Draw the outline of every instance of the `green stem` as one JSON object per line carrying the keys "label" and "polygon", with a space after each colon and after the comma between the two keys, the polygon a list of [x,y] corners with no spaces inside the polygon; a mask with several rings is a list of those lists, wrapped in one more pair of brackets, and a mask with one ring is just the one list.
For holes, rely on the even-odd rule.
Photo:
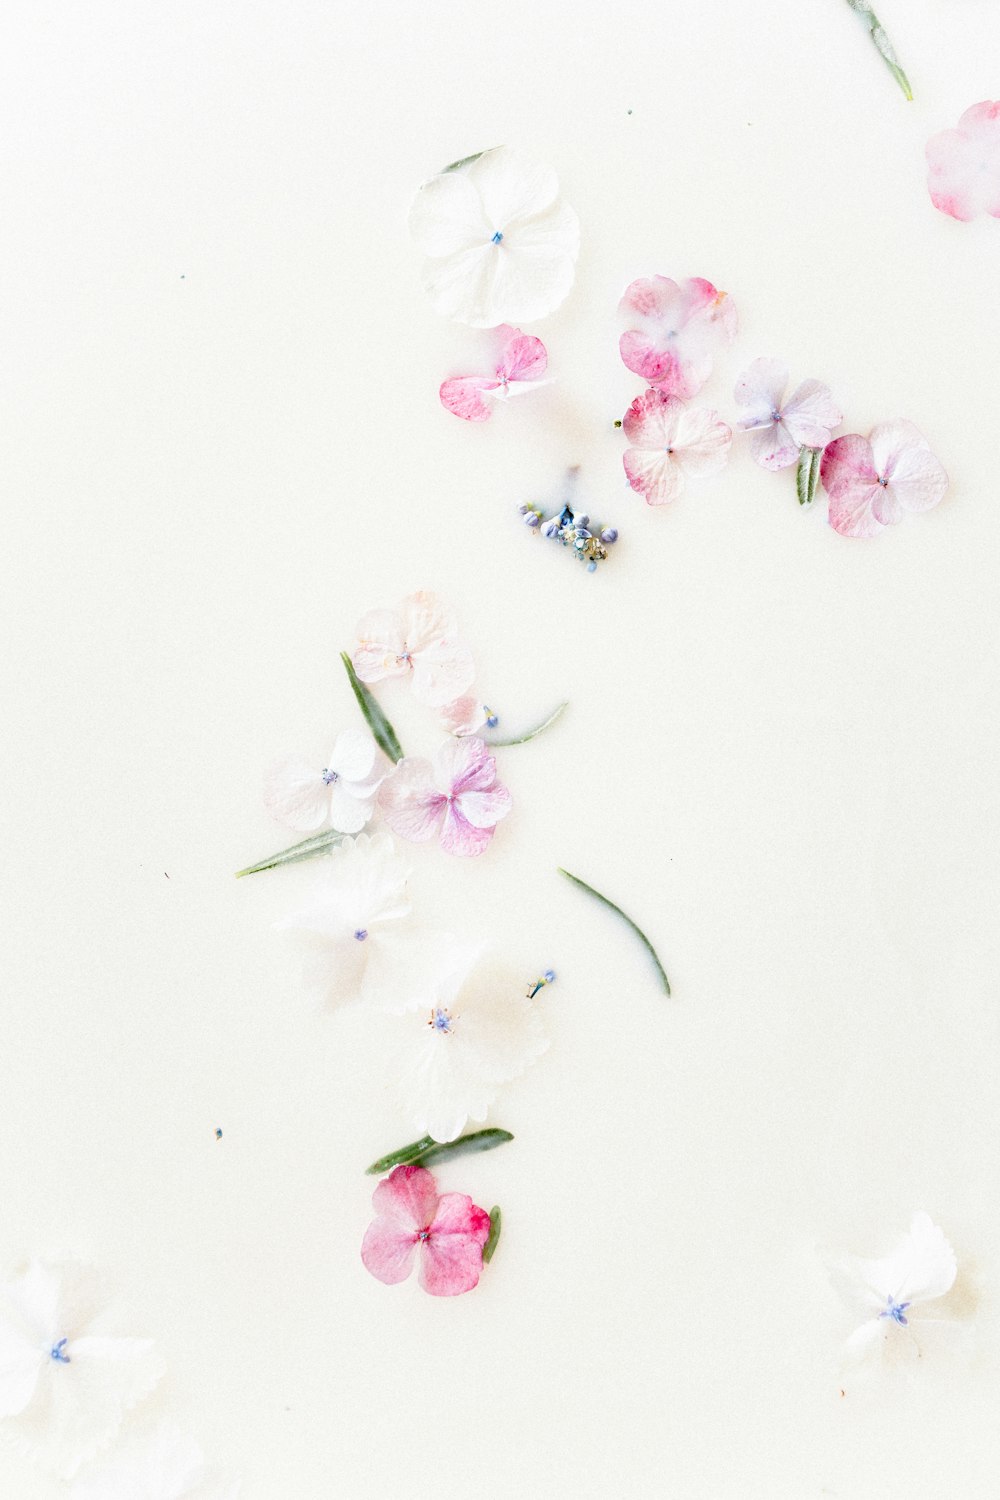
{"label": "green stem", "polygon": [[535,738],[557,721],[568,706],[568,702],[564,701],[559,704],[544,720],[521,735],[504,738],[484,737],[485,743],[491,747],[505,747],[523,744]]}
{"label": "green stem", "polygon": [[490,1232],[483,1249],[482,1258],[484,1264],[489,1264],[493,1257],[500,1236],[502,1225],[502,1215],[499,1206],[494,1206],[490,1212]]}
{"label": "green stem", "polygon": [[481,151],[457,160],[451,163],[442,169],[440,175],[443,175],[460,170],[478,160],[485,152]]}
{"label": "green stem", "polygon": [[852,9],[863,19],[869,30],[873,43],[907,99],[912,101],[913,93],[906,75],[899,63],[894,49],[884,29],[872,10],[865,0],[846,0]]}
{"label": "green stem", "polygon": [[338,844],[345,836],[341,831],[330,829],[305,840],[244,869],[236,872],[236,879],[283,865],[301,861],[326,852]]}
{"label": "green stem", "polygon": [[404,753],[391,723],[366,685],[359,680],[349,656],[346,652],[342,652],[341,657],[356,699],[363,715],[377,743],[394,765],[403,758]]}
{"label": "green stem", "polygon": [[428,1135],[381,1158],[366,1169],[366,1175],[381,1175],[398,1166],[411,1164],[425,1166],[430,1162],[461,1155],[490,1150],[514,1139],[511,1133],[501,1129],[489,1128],[460,1137],[454,1141],[439,1143]]}
{"label": "green stem", "polygon": [[664,993],[669,997],[671,993],[669,981],[655,949],[652,944],[640,928],[620,907],[594,888],[562,867],[558,867],[558,872],[574,884],[588,893],[623,919],[636,935],[651,956],[659,976]]}

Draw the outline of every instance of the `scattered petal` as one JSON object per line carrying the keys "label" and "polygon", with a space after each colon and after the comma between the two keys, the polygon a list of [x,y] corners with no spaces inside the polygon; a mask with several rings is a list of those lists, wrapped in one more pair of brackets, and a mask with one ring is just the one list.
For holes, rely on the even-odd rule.
{"label": "scattered petal", "polygon": [[937,134],[927,142],[928,186],[932,202],[942,212],[962,221],[969,221],[983,214],[1000,217],[1000,101],[984,101],[971,107],[961,116],[957,128]]}
{"label": "scattered petal", "polygon": [[659,275],[632,282],[623,295],[619,310],[632,324],[620,338],[620,354],[626,366],[666,393],[686,400],[697,394],[710,375],[716,355],[735,337],[737,322],[734,304],[725,292],[719,292],[712,283],[697,277],[678,283]]}

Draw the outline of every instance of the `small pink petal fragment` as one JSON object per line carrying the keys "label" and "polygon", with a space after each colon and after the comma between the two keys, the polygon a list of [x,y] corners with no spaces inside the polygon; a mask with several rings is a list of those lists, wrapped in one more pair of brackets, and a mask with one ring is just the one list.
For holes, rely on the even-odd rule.
{"label": "small pink petal fragment", "polygon": [[955,129],[942,132],[929,140],[925,149],[928,171],[927,178],[930,195],[936,208],[960,221],[969,221],[984,214],[1000,218],[1000,101],[984,101],[966,110]]}

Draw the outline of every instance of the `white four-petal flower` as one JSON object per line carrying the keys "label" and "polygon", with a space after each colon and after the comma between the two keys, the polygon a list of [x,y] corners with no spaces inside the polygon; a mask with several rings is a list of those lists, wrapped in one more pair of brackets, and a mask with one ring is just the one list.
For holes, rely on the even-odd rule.
{"label": "white four-petal flower", "polygon": [[945,1297],[955,1282],[957,1271],[955,1254],[943,1232],[925,1212],[916,1212],[907,1231],[886,1256],[874,1260],[850,1257],[834,1269],[834,1277],[844,1298],[860,1320],[845,1344],[845,1356],[851,1363],[871,1363],[892,1355],[918,1352],[919,1324],[946,1320],[925,1316],[924,1304]]}
{"label": "white four-petal flower", "polygon": [[306,833],[317,831],[329,823],[335,829],[350,834],[359,832],[372,816],[375,795],[387,769],[381,761],[377,745],[369,733],[352,727],[338,735],[326,766],[318,768],[299,758],[284,758],[272,764],[265,776],[264,802],[274,817],[288,828]]}
{"label": "white four-petal flower", "polygon": [[564,300],[572,285],[579,244],[579,223],[575,212],[561,200],[556,172],[518,150],[499,146],[431,179],[420,188],[409,215],[411,235],[425,253],[424,284],[438,313],[477,328],[544,318]]}

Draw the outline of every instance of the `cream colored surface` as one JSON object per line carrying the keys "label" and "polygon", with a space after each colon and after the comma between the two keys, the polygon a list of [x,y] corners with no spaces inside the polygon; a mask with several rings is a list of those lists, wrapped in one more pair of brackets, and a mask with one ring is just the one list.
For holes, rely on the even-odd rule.
{"label": "cream colored surface", "polygon": [[[172,1370],[158,1404],[192,1426],[221,1467],[243,1471],[247,1500],[648,1500],[986,1500],[996,1494],[998,1163],[996,275],[1000,222],[957,225],[932,210],[923,185],[923,142],[996,92],[1000,13],[988,0],[879,6],[918,96],[906,105],[845,3],[557,4],[10,3],[4,20],[3,387],[5,686],[4,987],[0,1082],[0,1261],[58,1248],[96,1260],[123,1301],[123,1329],[156,1335]],[[571,699],[560,726],[501,759],[517,805],[486,857],[467,865],[415,848],[413,897],[425,917],[488,936],[530,975],[551,963],[550,1051],[493,1112],[517,1142],[439,1174],[506,1216],[499,1255],[475,1295],[444,1303],[369,1279],[357,1257],[372,1188],[364,1163],[410,1136],[373,1038],[357,1020],[310,1011],[274,922],[310,880],[307,867],[236,883],[231,871],[283,843],[259,803],[262,767],[283,750],[322,754],[355,714],[337,657],[361,612],[429,586],[457,607],[488,700],[512,729]],[[632,277],[707,275],[736,298],[743,332],[703,396],[732,420],[735,375],[762,353],[830,382],[854,431],[902,414],[919,424],[953,477],[941,509],[869,544],[842,540],[737,445],[728,471],[655,514],[624,487],[615,419],[640,387],[617,359],[616,300]],[[474,430],[441,411],[437,383],[470,364],[484,337],[436,319],[424,299],[404,217],[418,181],[446,161],[505,140],[551,159],[583,226],[578,282],[563,310],[540,326],[558,382]],[[962,1364],[924,1361],[913,1384],[841,1394],[835,1352],[847,1326],[825,1280],[824,1252],[886,1250],[920,1206],[942,1223],[960,1257],[960,1305],[975,1309],[975,1346]],[[588,509],[623,532],[615,557],[595,578],[518,525],[518,500],[554,497],[567,464],[580,463]],[[657,940],[675,988],[665,1001],[628,933],[554,874],[560,862],[619,898]],[[53,1500],[61,1491],[0,1447],[3,1500]],[[435,727],[399,695],[385,694],[408,751],[432,748]]]}

